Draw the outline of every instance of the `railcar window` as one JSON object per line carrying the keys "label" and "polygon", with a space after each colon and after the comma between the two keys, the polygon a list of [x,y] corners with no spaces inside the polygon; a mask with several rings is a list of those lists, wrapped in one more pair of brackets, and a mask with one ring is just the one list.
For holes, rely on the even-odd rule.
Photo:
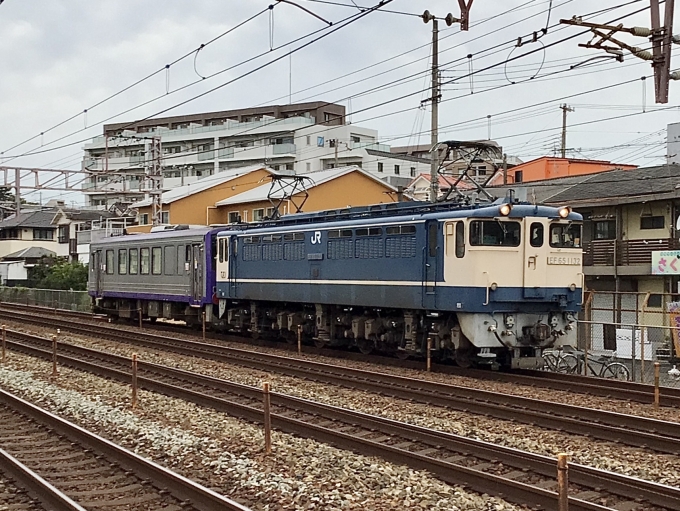
{"label": "railcar window", "polygon": [[537,248],[543,246],[544,242],[544,225],[538,222],[533,222],[530,227],[530,245]]}
{"label": "railcar window", "polygon": [[457,258],[462,258],[465,254],[465,229],[463,220],[456,223],[455,238],[455,254]]}
{"label": "railcar window", "polygon": [[332,239],[333,238],[350,238],[353,236],[353,232],[350,228],[345,230],[332,230],[328,231],[328,238]]}
{"label": "railcar window", "polygon": [[521,228],[519,222],[514,222],[491,220],[477,220],[470,222],[470,244],[473,246],[494,246],[517,247],[520,243],[520,236]]}
{"label": "railcar window", "polygon": [[190,245],[186,245],[185,250],[185,262],[189,263],[190,261],[191,263],[192,253],[192,246]]}
{"label": "railcar window", "polygon": [[164,269],[165,275],[173,275],[175,270],[176,252],[176,248],[174,245],[164,246]]}
{"label": "railcar window", "polygon": [[140,248],[140,273],[144,275],[148,275],[150,268],[149,262],[150,263],[150,248]]}
{"label": "railcar window", "polygon": [[297,232],[295,233],[287,233],[283,235],[283,241],[304,241],[304,234],[302,233]]}
{"label": "railcar window", "polygon": [[152,247],[152,274],[156,275],[160,275],[162,271],[162,247]]}
{"label": "railcar window", "polygon": [[114,272],[114,251],[112,250],[106,250],[106,273],[109,274],[113,274]]}
{"label": "railcar window", "polygon": [[225,252],[224,248],[225,244],[225,239],[221,237],[218,241],[218,258],[220,263],[224,262],[224,252]]}
{"label": "railcar window", "polygon": [[550,246],[556,248],[581,248],[581,224],[569,223],[571,224],[552,224],[550,231]]}
{"label": "railcar window", "polygon": [[129,251],[129,262],[128,266],[129,274],[137,274],[138,272],[139,261],[138,256],[138,248],[131,248]]}
{"label": "railcar window", "polygon": [[381,236],[382,234],[382,228],[378,227],[374,227],[372,228],[365,228],[357,229],[356,232],[356,236]]}
{"label": "railcar window", "polygon": [[118,249],[118,274],[123,275],[127,274],[127,249]]}

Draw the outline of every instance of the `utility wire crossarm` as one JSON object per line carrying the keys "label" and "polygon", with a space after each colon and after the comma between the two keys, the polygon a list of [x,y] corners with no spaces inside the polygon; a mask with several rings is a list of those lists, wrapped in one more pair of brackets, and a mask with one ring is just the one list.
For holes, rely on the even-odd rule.
{"label": "utility wire crossarm", "polygon": [[[673,25],[674,0],[665,0],[664,26],[661,26],[659,8],[659,0],[650,0],[651,18],[651,28],[643,27],[624,27],[623,24],[614,25],[585,22],[579,17],[575,16],[571,19],[562,19],[559,23],[590,28],[593,36],[589,42],[584,44],[579,44],[580,47],[600,49],[619,57],[619,61],[623,61],[623,50],[627,50],[633,55],[641,59],[651,61],[654,72],[655,88],[655,99],[657,103],[668,103],[669,80],[680,80],[680,72],[671,72],[670,67],[672,43],[680,44],[680,37],[672,35]],[[637,46],[630,45],[614,37],[618,32],[627,33],[635,36],[648,38],[652,44],[652,53]]]}

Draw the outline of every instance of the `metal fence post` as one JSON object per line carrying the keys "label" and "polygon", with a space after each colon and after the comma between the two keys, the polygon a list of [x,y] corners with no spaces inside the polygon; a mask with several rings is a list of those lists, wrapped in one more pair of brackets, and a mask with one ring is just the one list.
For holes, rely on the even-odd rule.
{"label": "metal fence post", "polygon": [[2,324],[2,363],[4,364],[6,361],[6,325]]}
{"label": "metal fence post", "polygon": [[297,328],[297,344],[298,354],[301,354],[302,340],[302,325],[298,325]]}
{"label": "metal fence post", "polygon": [[53,334],[52,339],[52,349],[53,347],[52,360],[53,364],[52,365],[52,376],[56,376],[58,375],[57,364],[57,336]]}
{"label": "metal fence post", "polygon": [[558,454],[557,467],[558,491],[558,511],[568,511],[568,458],[567,454],[562,453]]}
{"label": "metal fence post", "polygon": [[432,342],[432,338],[428,336],[427,341],[427,372],[431,372],[431,356]]}
{"label": "metal fence post", "polygon": [[655,361],[654,366],[654,408],[658,410],[660,403],[660,391],[659,387],[660,371],[660,363]]}
{"label": "metal fence post", "polygon": [[133,409],[137,407],[138,396],[137,369],[137,355],[135,352],[132,356],[132,407]]}
{"label": "metal fence post", "polygon": [[636,382],[636,342],[635,335],[636,331],[635,326],[632,326],[631,331],[632,336],[631,349],[631,356],[632,360],[631,367],[631,381]]}
{"label": "metal fence post", "polygon": [[206,314],[205,310],[203,311],[202,312],[202,330],[203,342],[207,341],[206,340]]}
{"label": "metal fence post", "polygon": [[266,454],[272,454],[271,437],[271,424],[270,409],[271,405],[270,394],[270,384],[266,381],[263,385],[263,394],[264,416],[264,428],[265,450]]}

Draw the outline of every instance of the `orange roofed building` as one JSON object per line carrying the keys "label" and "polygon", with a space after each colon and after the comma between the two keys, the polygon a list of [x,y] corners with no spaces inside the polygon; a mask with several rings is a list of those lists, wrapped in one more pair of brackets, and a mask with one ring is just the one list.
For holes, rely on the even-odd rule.
{"label": "orange roofed building", "polygon": [[[626,170],[636,169],[636,165],[617,164],[607,161],[564,158],[544,156],[515,166],[507,170],[507,184],[537,181],[541,180],[572,176],[592,174],[615,169]],[[488,182],[489,186],[504,185],[503,169],[497,171],[495,176]]]}

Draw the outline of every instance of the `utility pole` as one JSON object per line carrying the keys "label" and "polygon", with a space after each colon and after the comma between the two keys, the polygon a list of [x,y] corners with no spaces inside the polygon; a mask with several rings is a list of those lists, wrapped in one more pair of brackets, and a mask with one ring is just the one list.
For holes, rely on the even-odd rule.
{"label": "utility pole", "polygon": [[[432,53],[431,86],[431,97],[425,100],[431,102],[431,151],[430,186],[430,202],[437,202],[439,189],[438,182],[439,156],[438,147],[438,104],[441,98],[438,63],[438,19],[428,11],[426,10],[422,16],[423,21],[426,23],[432,21]],[[454,21],[461,21],[453,17],[449,12],[445,20],[449,27]]]}
{"label": "utility pole", "polygon": [[564,158],[566,157],[566,147],[567,125],[567,112],[574,112],[575,109],[564,104],[559,107],[562,111],[562,117],[563,115],[562,124],[561,151],[561,157]]}
{"label": "utility pole", "polygon": [[[659,0],[650,0],[651,22],[651,29],[646,27],[625,27],[621,24],[617,25],[610,25],[586,22],[581,17],[575,16],[571,19],[561,19],[560,23],[591,28],[593,36],[589,42],[584,44],[579,44],[580,47],[598,49],[603,50],[618,61],[623,62],[624,50],[628,51],[634,56],[644,60],[651,61],[654,72],[655,88],[655,103],[668,103],[669,80],[680,80],[680,75],[678,71],[670,72],[671,48],[672,43],[680,44],[680,37],[673,35],[674,0],[665,0],[664,23],[662,27],[660,19]],[[613,37],[619,32],[631,34],[635,36],[648,38],[652,45],[652,52],[636,46],[630,45]]]}
{"label": "utility pole", "polygon": [[503,152],[503,163],[502,161],[503,167],[503,184],[507,186],[507,180],[508,176],[507,171],[507,154]]}
{"label": "utility pole", "polygon": [[338,157],[338,146],[339,142],[338,139],[334,139],[334,167],[337,168],[338,168],[339,164]]}

